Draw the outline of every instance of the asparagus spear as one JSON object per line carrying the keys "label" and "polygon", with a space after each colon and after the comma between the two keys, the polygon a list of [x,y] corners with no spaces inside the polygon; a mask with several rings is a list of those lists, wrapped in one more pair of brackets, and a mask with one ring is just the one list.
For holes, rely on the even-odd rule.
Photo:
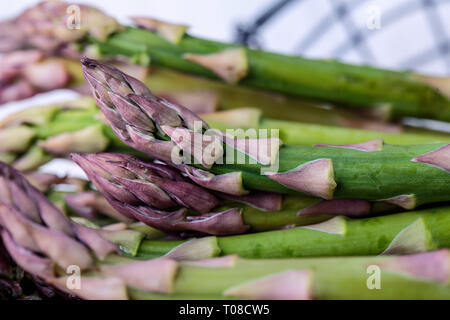
{"label": "asparagus spear", "polygon": [[[84,57],[82,61],[85,77],[100,108],[118,137],[129,146],[160,160],[185,165],[185,169],[197,183],[214,189],[212,182],[225,175],[235,178],[221,192],[233,194],[246,194],[246,189],[277,192],[306,194],[326,199],[343,198],[386,201],[410,210],[418,205],[449,200],[450,175],[447,161],[450,145],[436,144],[409,146],[384,145],[380,139],[359,144],[347,145],[317,145],[312,147],[287,145],[279,147],[282,141],[273,137],[267,138],[237,139],[208,131],[208,125],[194,114],[185,108],[153,95],[144,84],[114,68]],[[208,171],[186,167],[186,163],[192,163]]]}
{"label": "asparagus spear", "polygon": [[[2,229],[1,236],[7,250],[16,263],[28,272],[43,279],[46,283],[85,299],[170,298],[188,297],[193,298],[218,297],[252,299],[260,298],[271,299],[344,298],[400,298],[421,298],[448,299],[449,294],[447,282],[448,251],[436,251],[431,253],[398,257],[359,258],[287,260],[255,261],[238,259],[232,256],[223,259],[192,262],[176,262],[175,258],[188,257],[196,259],[206,259],[218,253],[215,238],[204,238],[173,251],[164,259],[137,261],[115,255],[117,248],[105,239],[105,234],[95,229],[71,223],[14,169],[1,163],[0,172],[2,186],[0,212]],[[367,264],[378,266],[382,270],[381,279],[388,290],[378,290],[376,295],[370,290],[345,290],[347,286],[361,288],[367,284]],[[69,266],[78,265],[83,271],[80,288],[68,288],[64,270]],[[331,264],[334,277],[326,277]],[[97,256],[95,261],[90,254]]]}
{"label": "asparagus spear", "polygon": [[[337,215],[344,215],[354,217],[362,217],[383,212],[395,212],[398,207],[361,200],[323,200],[311,197],[287,196],[283,198],[280,194],[266,193],[252,193],[246,196],[232,196],[217,191],[214,196],[203,189],[191,184],[178,172],[165,165],[148,162],[126,155],[106,153],[102,154],[72,155],[73,160],[77,162],[97,188],[117,211],[141,221],[155,228],[172,231],[187,231],[195,225],[198,231],[211,234],[223,233],[240,233],[247,230],[246,225],[252,231],[271,230],[290,226],[311,224],[326,220]],[[182,214],[173,210],[180,206],[192,209]],[[211,213],[200,215],[211,210],[218,212],[215,217]],[[220,230],[212,224],[221,225]],[[192,220],[191,225],[183,220]],[[166,172],[163,177],[158,171]],[[242,216],[242,219],[232,219]]]}
{"label": "asparagus spear", "polygon": [[[116,151],[144,156],[146,154],[138,153],[121,142],[107,125],[102,121],[102,117],[93,100],[82,98],[47,106],[32,107],[10,115],[0,122],[0,160],[10,164],[22,171],[30,171],[47,162],[56,156],[66,156],[73,152],[89,152]],[[283,141],[289,144],[304,145],[310,145],[322,143],[344,144],[355,143],[377,138],[383,138],[387,143],[401,144],[446,142],[450,140],[448,134],[428,133],[423,134],[403,133],[389,133],[292,122],[261,118],[259,110],[246,108],[205,114],[201,115],[211,126],[224,131],[229,128],[277,129]]]}
{"label": "asparagus spear", "polygon": [[[373,255],[386,254],[409,254],[450,247],[449,229],[450,207],[443,207],[362,219],[347,219],[340,216],[318,224],[276,231],[269,231],[259,233],[216,238],[221,255],[237,254],[242,257],[263,259],[269,258],[307,257]],[[185,242],[181,241],[143,241],[139,250],[138,257],[145,258],[152,258],[164,255]]]}
{"label": "asparagus spear", "polygon": [[[73,48],[85,43],[92,44],[104,55],[119,55],[132,58],[147,56],[156,64],[194,74],[215,78],[256,88],[362,108],[370,108],[380,106],[384,109],[391,110],[393,118],[408,116],[430,118],[446,121],[450,120],[450,101],[448,97],[448,79],[424,76],[408,72],[400,72],[361,66],[350,65],[331,60],[313,60],[283,55],[197,38],[183,34],[184,26],[173,26],[151,19],[139,18],[134,21],[139,25],[150,30],[120,26],[114,19],[105,15],[95,8],[80,5],[81,14],[87,16],[86,23],[81,30],[67,30],[64,21],[66,7],[65,3],[49,4],[44,2],[28,10],[15,19],[24,35],[19,42],[16,36],[6,34],[3,41],[7,44],[0,47],[13,48],[29,45],[53,51],[73,54]],[[55,28],[47,28],[50,23]]]}
{"label": "asparagus spear", "polygon": [[[432,252],[406,256],[388,257],[373,257],[286,259],[251,260],[230,256],[192,263],[181,263],[179,272],[170,295],[159,295],[146,293],[141,290],[130,290],[131,297],[141,299],[166,299],[175,296],[187,297],[195,295],[200,298],[208,297],[258,299],[433,299],[448,299],[450,293],[448,283],[448,250],[441,250]],[[374,290],[378,283],[370,278],[370,267],[381,269],[379,286],[382,290]]]}

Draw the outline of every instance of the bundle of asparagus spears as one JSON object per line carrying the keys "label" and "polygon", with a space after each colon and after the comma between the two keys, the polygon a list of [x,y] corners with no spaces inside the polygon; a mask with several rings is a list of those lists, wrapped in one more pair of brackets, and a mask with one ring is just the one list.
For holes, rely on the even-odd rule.
{"label": "bundle of asparagus spears", "polygon": [[[0,101],[23,99],[35,93],[61,87],[72,88],[92,96],[57,104],[29,108],[4,118],[0,123],[0,293],[7,298],[167,299],[449,299],[450,195],[450,134],[408,127],[392,121],[411,116],[450,121],[450,105],[448,79],[286,56],[195,38],[185,34],[186,27],[143,17],[133,19],[139,28],[121,26],[112,18],[91,7],[81,5],[82,29],[65,30],[66,3],[46,0],[5,24],[3,31],[13,24],[20,27],[1,35],[0,48],[9,54],[0,62],[1,76]],[[84,170],[89,181],[32,171],[57,157],[70,158]],[[49,80],[57,65],[65,79],[56,84]],[[22,290],[24,281],[33,289]]]}

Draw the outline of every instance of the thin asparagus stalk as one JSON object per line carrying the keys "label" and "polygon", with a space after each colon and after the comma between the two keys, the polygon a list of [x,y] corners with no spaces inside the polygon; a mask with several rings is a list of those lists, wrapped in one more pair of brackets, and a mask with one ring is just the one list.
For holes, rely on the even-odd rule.
{"label": "thin asparagus stalk", "polygon": [[[450,289],[448,283],[448,249],[431,252],[406,256],[380,257],[329,258],[250,260],[232,256],[193,263],[181,263],[179,272],[170,295],[156,295],[137,290],[130,290],[131,297],[141,299],[170,298],[171,295],[188,297],[193,295],[199,298],[211,296],[226,298],[269,299],[393,299],[449,299]],[[369,280],[372,270],[368,267],[380,268],[380,290],[375,290],[376,282]]]}
{"label": "thin asparagus stalk", "polygon": [[391,110],[393,118],[408,116],[428,118],[450,121],[450,101],[448,97],[448,79],[424,76],[408,72],[400,72],[361,66],[350,65],[331,60],[313,60],[250,49],[245,47],[197,38],[184,34],[186,27],[173,25],[150,19],[138,18],[134,21],[144,29],[120,26],[117,21],[94,8],[80,5],[81,14],[87,17],[85,26],[79,30],[68,30],[64,24],[67,6],[65,3],[49,4],[44,2],[22,13],[15,21],[19,27],[21,36],[6,33],[1,47],[8,49],[31,45],[47,51],[57,52],[72,56],[76,53],[74,48],[84,44],[94,44],[100,54],[126,57],[141,60],[143,56],[149,58],[156,64],[193,74],[215,78],[220,78],[226,81],[260,89],[366,109],[380,106],[384,110]]}
{"label": "thin asparagus stalk", "polygon": [[241,195],[246,193],[246,189],[276,192],[305,194],[327,199],[348,199],[379,200],[394,204],[406,209],[412,209],[421,204],[445,201],[449,200],[450,191],[448,157],[450,145],[436,144],[405,146],[384,145],[380,139],[359,144],[302,146],[281,145],[281,141],[273,137],[269,138],[235,139],[225,135],[212,135],[205,122],[185,108],[153,95],[144,84],[114,68],[85,57],[82,61],[85,77],[100,108],[118,137],[129,146],[160,160],[184,165],[193,163],[207,171],[184,166],[196,182],[209,188],[215,188],[214,181],[224,176],[230,178],[226,190],[221,186],[222,192]]}
{"label": "thin asparagus stalk", "polygon": [[[407,254],[434,250],[440,248],[448,248],[450,244],[449,230],[450,212],[450,207],[443,207],[362,219],[349,219],[338,217],[318,224],[283,230],[216,238],[221,255],[236,254],[245,258],[255,258],[259,259],[272,258],[342,256],[359,256],[386,254]],[[164,255],[185,242],[181,241],[143,241],[138,252],[138,257],[145,258],[153,258]]]}
{"label": "thin asparagus stalk", "polygon": [[[166,166],[143,161],[127,155],[105,153],[101,154],[72,155],[73,160],[77,162],[97,188],[116,210],[128,217],[137,219],[155,228],[172,231],[186,231],[195,226],[194,230],[210,234],[240,233],[246,231],[248,226],[251,231],[271,230],[294,226],[311,224],[326,220],[337,215],[361,217],[382,213],[398,211],[398,207],[387,205],[383,203],[372,203],[362,200],[323,200],[311,197],[287,196],[283,198],[281,194],[263,193],[255,193],[245,196],[232,196],[217,192],[215,196],[191,184],[177,172]],[[180,206],[192,209],[183,213],[172,211]],[[162,177],[157,171],[166,172]],[[205,213],[211,211],[218,212],[217,214]],[[213,225],[224,225],[219,228]],[[192,223],[186,223],[190,218]]]}
{"label": "thin asparagus stalk", "polygon": [[[263,113],[276,119],[288,118],[294,120],[310,123],[323,124],[366,129],[384,132],[401,132],[406,129],[398,125],[388,124],[366,119],[338,109],[319,105],[294,98],[271,94],[242,87],[234,86],[203,78],[194,77],[171,70],[160,68],[152,68],[151,76],[148,76],[147,68],[120,61],[110,60],[118,68],[144,81],[154,88],[156,92],[176,102],[187,106],[196,113],[203,113],[215,111],[218,103],[224,110],[252,106],[257,106]],[[65,58],[47,58],[42,52],[35,50],[13,52],[0,59],[0,70],[4,70],[0,75],[0,83],[5,83],[0,89],[0,103],[24,99],[37,93],[65,87],[82,93],[86,91],[81,68],[76,60]],[[56,74],[50,80],[41,75]],[[30,60],[30,56],[36,57],[37,61]]]}
{"label": "thin asparagus stalk", "polygon": [[[219,253],[216,239],[211,237],[191,242],[171,252],[163,259],[140,261],[114,255],[118,248],[107,240],[104,232],[78,224],[71,223],[65,216],[48,202],[43,195],[28,183],[22,175],[10,167],[1,164],[0,220],[2,227],[1,236],[7,251],[17,264],[28,272],[43,279],[46,283],[85,299],[112,299],[178,297],[217,297],[251,299],[370,298],[398,298],[418,298],[448,299],[448,251],[442,251],[399,257],[356,258],[321,260],[282,260],[260,261],[242,260],[232,256],[217,260],[203,260],[195,262],[176,262],[178,258],[208,259]],[[359,287],[369,283],[366,277],[361,277],[367,269],[367,264],[373,264],[380,268],[383,283],[388,288],[375,295],[370,289],[345,290],[345,288]],[[67,286],[66,267],[77,265],[83,270],[80,288],[76,289]],[[327,277],[327,269],[332,264],[333,277]],[[408,248],[402,240],[402,249]],[[200,278],[202,283],[194,286]],[[195,276],[197,272],[201,277]]]}
{"label": "thin asparagus stalk", "polygon": [[[30,171],[58,156],[64,157],[73,152],[101,152],[105,151],[129,153],[144,157],[144,153],[138,153],[118,139],[109,126],[102,121],[102,117],[93,100],[86,98],[81,98],[76,100],[64,102],[55,105],[34,107],[12,114],[0,121],[0,160],[12,165],[21,171]],[[449,142],[450,135],[434,133],[391,133],[300,123],[262,118],[258,110],[246,108],[202,114],[202,118],[206,120],[212,127],[222,130],[233,128],[237,129],[241,128],[246,129],[250,128],[261,129],[278,129],[281,138],[285,143],[299,145],[311,145],[323,143],[342,144],[357,143],[376,138],[383,138],[387,143],[400,144]]]}

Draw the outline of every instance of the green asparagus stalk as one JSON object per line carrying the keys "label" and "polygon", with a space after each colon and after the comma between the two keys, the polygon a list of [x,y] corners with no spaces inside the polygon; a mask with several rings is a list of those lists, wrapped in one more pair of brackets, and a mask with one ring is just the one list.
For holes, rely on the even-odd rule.
{"label": "green asparagus stalk", "polygon": [[[330,60],[312,60],[299,57],[292,57],[198,38],[186,35],[176,44],[169,42],[156,33],[146,30],[129,27],[112,35],[104,42],[91,37],[91,41],[99,46],[102,54],[131,56],[144,52],[148,54],[155,64],[177,69],[181,71],[208,77],[220,77],[228,81],[238,82],[243,85],[260,89],[273,91],[291,95],[358,107],[373,107],[386,104],[391,108],[393,118],[409,116],[450,121],[450,101],[448,97],[410,72],[399,72],[368,67],[350,65]],[[226,68],[233,68],[238,75],[230,80],[219,73]]]}
{"label": "green asparagus stalk", "polygon": [[[450,244],[449,232],[450,210],[449,206],[440,208],[427,209],[391,215],[361,219],[349,219],[341,217],[337,217],[318,224],[282,230],[216,238],[218,247],[221,255],[237,254],[242,257],[262,259],[269,258],[318,257],[331,256],[359,256],[386,254],[408,254],[434,250],[440,248],[448,248]],[[153,258],[164,255],[185,242],[181,241],[143,241],[139,249],[138,257],[145,258]]]}
{"label": "green asparagus stalk", "polygon": [[[102,117],[93,100],[86,98],[74,100],[48,106],[32,107],[10,115],[0,122],[0,139],[2,143],[0,147],[0,160],[10,164],[22,171],[28,171],[33,170],[57,156],[66,156],[73,152],[101,152],[105,151],[129,153],[143,156],[127,146],[117,138],[108,125],[102,121]],[[250,128],[261,129],[278,129],[280,137],[285,143],[297,145],[311,145],[323,143],[342,144],[357,143],[376,138],[383,138],[387,143],[401,144],[449,142],[450,135],[442,133],[391,133],[300,123],[262,118],[260,112],[255,109],[246,108],[202,114],[202,116],[212,127],[222,130],[233,128],[246,130]]]}
{"label": "green asparagus stalk", "polygon": [[233,194],[244,194],[249,190],[256,190],[310,195],[326,199],[350,199],[379,200],[394,204],[406,209],[412,209],[421,204],[445,201],[449,200],[450,179],[448,161],[450,145],[442,144],[412,145],[405,146],[385,145],[379,139],[360,144],[303,146],[281,145],[281,141],[275,137],[242,139],[210,132],[206,123],[185,108],[153,95],[144,84],[114,68],[85,57],[82,61],[85,76],[99,107],[120,139],[128,145],[157,159],[182,165],[192,164],[205,170],[199,170],[188,166],[184,168],[196,182],[209,188],[217,188],[217,178],[225,175],[230,178],[226,189],[221,185],[221,192]]}
{"label": "green asparagus stalk", "polygon": [[[156,228],[174,232],[193,230],[208,234],[235,234],[250,230],[254,231],[271,230],[315,223],[329,219],[338,214],[353,217],[362,217],[384,213],[398,212],[398,207],[378,202],[371,203],[363,200],[340,199],[334,200],[322,200],[317,198],[291,195],[284,197],[280,194],[255,192],[245,196],[233,196],[218,192],[214,194],[191,184],[176,171],[166,165],[144,161],[126,155],[107,153],[72,155],[73,160],[82,168],[96,187],[117,211],[130,218],[134,218]],[[179,212],[179,205],[191,209],[185,212]]]}
{"label": "green asparagus stalk", "polygon": [[[448,250],[443,250],[406,256],[382,257],[320,258],[253,260],[244,259],[232,256],[193,263],[182,262],[170,295],[149,293],[134,289],[130,291],[131,298],[141,299],[165,299],[178,296],[184,297],[195,296],[199,298],[209,297],[259,299],[375,299],[448,299],[450,295],[448,280]],[[379,269],[379,281],[371,277]],[[428,265],[430,272],[426,272]]]}
{"label": "green asparagus stalk", "polygon": [[201,39],[184,34],[186,27],[174,25],[146,18],[136,18],[135,23],[143,28],[123,27],[116,20],[89,6],[80,5],[81,14],[86,17],[83,28],[69,31],[64,24],[67,6],[63,3],[57,4],[49,4],[44,2],[24,12],[14,21],[21,36],[5,33],[2,46],[10,49],[30,46],[67,55],[76,55],[76,48],[94,45],[97,54],[109,56],[122,56],[137,60],[150,60],[155,64],[197,75],[221,79],[231,83],[239,83],[245,86],[296,96],[366,109],[380,106],[384,110],[391,110],[393,118],[408,116],[428,118],[450,121],[450,105],[448,85],[448,79],[419,75],[409,72],[402,72],[345,64],[332,60],[314,60],[251,49],[242,46]]}
{"label": "green asparagus stalk", "polygon": [[[325,299],[368,298],[393,299],[397,298],[434,299],[448,299],[450,293],[448,287],[448,251],[441,251],[405,256],[350,258],[278,260],[262,261],[245,260],[232,256],[217,259],[209,259],[219,253],[216,238],[210,237],[188,243],[172,251],[163,259],[140,261],[116,255],[117,247],[107,239],[119,240],[102,230],[73,223],[54,207],[14,169],[3,164],[0,166],[1,188],[0,216],[2,241],[8,253],[18,265],[31,274],[39,277],[52,286],[85,299],[121,299],[200,298],[213,297],[251,299]],[[68,286],[66,268],[77,265],[82,271],[80,288]],[[379,269],[378,279],[367,277],[368,267]],[[175,261],[182,258],[198,261],[184,262]],[[380,279],[384,290],[370,290],[380,286]],[[403,250],[408,242],[401,241]],[[122,240],[131,238],[128,233]],[[24,230],[29,232],[24,236]],[[333,271],[330,277],[329,269]]]}

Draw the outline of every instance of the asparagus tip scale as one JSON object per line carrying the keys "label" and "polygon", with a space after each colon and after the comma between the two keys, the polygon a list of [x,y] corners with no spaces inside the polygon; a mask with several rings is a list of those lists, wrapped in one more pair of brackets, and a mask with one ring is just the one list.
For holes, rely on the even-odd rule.
{"label": "asparagus tip scale", "polygon": [[209,172],[199,169],[192,167],[185,166],[185,171],[189,178],[199,185],[209,189],[232,195],[241,196],[250,193],[244,189],[241,172],[233,172],[219,175],[215,175]]}
{"label": "asparagus tip scale", "polygon": [[381,253],[384,255],[396,255],[420,253],[428,251],[434,249],[434,245],[432,235],[425,222],[423,218],[418,218],[418,219],[405,228],[399,232],[391,242],[387,248]]}
{"label": "asparagus tip scale", "polygon": [[413,162],[419,162],[431,165],[437,167],[438,167],[449,172],[450,172],[450,144],[446,145],[428,153],[418,156],[412,159]]}
{"label": "asparagus tip scale", "polygon": [[21,268],[34,275],[36,275],[45,279],[50,278],[54,276],[54,263],[49,259],[41,257],[35,254],[31,251],[20,245],[16,242],[6,230],[2,230],[1,234],[3,242],[8,252],[14,260]]}
{"label": "asparagus tip scale", "polygon": [[185,242],[174,248],[165,255],[164,258],[169,258],[175,260],[181,260],[185,261],[194,260],[202,260],[211,258],[215,257],[219,255],[221,250],[217,242],[217,237],[203,237],[205,238],[193,239]]}
{"label": "asparagus tip scale", "polygon": [[407,194],[409,195],[402,195],[394,197],[388,199],[378,200],[388,203],[399,206],[400,207],[407,210],[411,210],[415,208],[417,203],[416,195],[412,194]]}
{"label": "asparagus tip scale", "polygon": [[244,138],[232,138],[225,136],[224,138],[224,142],[239,151],[247,155],[251,158],[255,160],[259,163],[263,165],[271,165],[276,163],[278,159],[278,154],[280,146],[283,144],[281,140],[277,138],[252,138],[248,139]]}
{"label": "asparagus tip scale", "polygon": [[271,179],[289,188],[308,194],[326,199],[332,199],[336,183],[334,179],[334,174],[333,165],[331,159],[322,158],[324,159],[319,159],[303,164],[292,170],[280,173],[273,173],[266,175]]}
{"label": "asparagus tip scale", "polygon": [[407,274],[415,278],[421,278],[441,283],[448,284],[450,277],[450,251],[447,249],[443,249],[434,251],[421,253],[413,255],[399,256],[382,262],[378,265],[384,270],[385,270]]}
{"label": "asparagus tip scale", "polygon": [[323,144],[317,144],[314,146],[321,147],[334,147],[350,149],[369,152],[380,151],[381,151],[384,143],[383,139],[376,139],[365,142],[354,144],[341,145]]}
{"label": "asparagus tip scale", "polygon": [[217,53],[207,54],[203,54],[187,53],[183,56],[185,59],[200,65],[210,70],[228,83],[233,84],[237,83],[248,74],[248,63],[245,49],[241,48],[231,48]]}
{"label": "asparagus tip scale", "polygon": [[243,203],[264,211],[277,211],[281,210],[282,206],[283,199],[283,195],[278,193],[266,192],[262,192],[255,191],[245,195],[239,196],[222,193],[218,194],[223,198]]}
{"label": "asparagus tip scale", "polygon": [[338,216],[328,220],[317,224],[307,225],[309,226],[299,227],[302,228],[307,229],[324,232],[331,234],[344,235],[347,233],[347,223],[346,219],[342,216]]}
{"label": "asparagus tip scale", "polygon": [[224,296],[229,297],[233,297],[254,300],[308,300],[312,299],[312,292],[313,274],[308,270],[289,270],[284,272],[278,273],[237,285],[228,289],[224,292]]}

